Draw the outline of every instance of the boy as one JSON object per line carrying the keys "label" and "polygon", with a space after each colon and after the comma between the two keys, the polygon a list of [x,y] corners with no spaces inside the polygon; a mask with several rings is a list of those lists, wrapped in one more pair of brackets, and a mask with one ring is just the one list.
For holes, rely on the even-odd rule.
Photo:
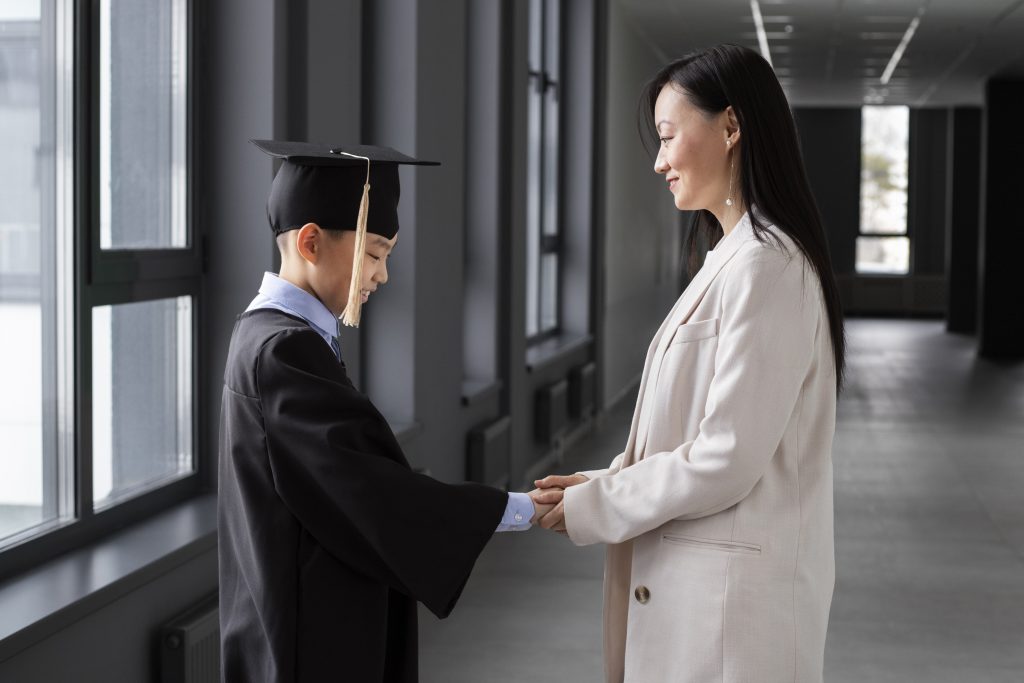
{"label": "boy", "polygon": [[397,241],[398,163],[423,164],[386,148],[354,147],[329,149],[306,143],[254,141],[263,151],[285,160],[273,182],[267,213],[283,258],[280,275],[266,274],[259,295],[235,324],[226,364],[220,433],[219,528],[222,678],[230,682],[417,681],[416,600],[442,618],[451,612],[477,557],[495,530],[523,530],[548,509],[527,496],[473,484],[449,485],[412,472],[385,419],[347,378],[337,337],[339,315],[349,324],[358,325],[361,304],[387,279],[386,259]]}

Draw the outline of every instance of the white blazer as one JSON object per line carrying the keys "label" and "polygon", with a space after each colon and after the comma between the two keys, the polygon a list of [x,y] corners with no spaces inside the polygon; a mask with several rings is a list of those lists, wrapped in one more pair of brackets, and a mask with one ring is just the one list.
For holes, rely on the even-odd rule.
{"label": "white blazer", "polygon": [[658,330],[648,352],[627,446],[606,471],[583,472],[592,480],[565,490],[564,505],[568,536],[578,545],[609,543],[605,573],[604,642],[606,675],[609,682],[773,683],[822,681],[825,636],[834,583],[833,510],[831,448],[835,428],[836,374],[828,320],[818,277],[792,240],[772,227],[787,249],[757,241],[747,215],[717,245]]}

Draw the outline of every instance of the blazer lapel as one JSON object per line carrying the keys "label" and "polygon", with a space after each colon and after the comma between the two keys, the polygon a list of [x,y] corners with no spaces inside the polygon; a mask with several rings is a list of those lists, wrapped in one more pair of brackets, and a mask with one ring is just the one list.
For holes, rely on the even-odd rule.
{"label": "blazer lapel", "polygon": [[655,351],[676,313],[683,301],[682,295],[676,302],[668,315],[663,321],[660,327],[654,336],[645,359],[645,366],[643,371],[636,404],[623,460],[622,467],[627,466],[635,461],[634,455],[639,423],[641,418],[643,399],[646,393],[647,384],[651,374],[651,366],[656,356]]}
{"label": "blazer lapel", "polygon": [[706,261],[685,290],[663,323],[649,350],[640,390],[638,404],[624,458],[623,467],[640,459],[646,445],[653,408],[654,391],[665,354],[676,327],[686,322],[690,317],[719,273],[745,242],[753,236],[748,214],[744,214],[735,227],[734,232],[715,249],[713,258]]}

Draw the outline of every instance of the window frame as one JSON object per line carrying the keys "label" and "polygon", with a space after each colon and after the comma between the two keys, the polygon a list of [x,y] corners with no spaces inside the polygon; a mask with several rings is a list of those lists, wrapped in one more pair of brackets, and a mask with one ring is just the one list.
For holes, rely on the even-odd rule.
{"label": "window frame", "polygon": [[[0,549],[0,580],[16,575],[70,550],[92,542],[208,490],[208,478],[201,438],[205,430],[203,381],[203,357],[199,343],[203,313],[204,239],[196,219],[194,192],[195,168],[195,0],[184,0],[185,20],[185,200],[186,244],[185,248],[104,250],[100,248],[99,205],[99,60],[100,0],[55,0],[55,5],[71,23],[61,47],[72,55],[70,170],[70,234],[57,234],[56,243],[70,240],[67,250],[57,254],[56,287],[63,287],[70,306],[70,327],[57,354],[58,366],[71,361],[69,394],[58,394],[58,402],[69,411],[70,435],[64,429],[69,426],[43,418],[47,429],[57,426],[56,440],[67,444],[57,450],[58,467],[70,468],[70,472],[57,473],[62,494],[70,505],[67,515],[26,529],[10,544]],[[92,309],[97,306],[148,301],[179,296],[191,296],[192,473],[99,511],[93,510],[92,405]],[[65,273],[60,266],[66,257],[73,270]]]}
{"label": "window frame", "polygon": [[[914,241],[912,233],[911,208],[911,188],[912,176],[910,165],[913,160],[911,155],[913,130],[911,108],[907,105],[908,113],[907,144],[907,176],[906,201],[907,205],[906,218],[906,228],[904,232],[864,232],[862,219],[863,211],[861,204],[863,200],[860,193],[863,186],[863,176],[861,180],[858,196],[858,213],[857,234],[854,239],[854,272],[857,277],[880,278],[905,278],[914,275]],[[906,273],[867,272],[858,270],[857,265],[857,246],[860,239],[865,237],[870,238],[906,238],[908,242],[908,268]],[[864,128],[863,119],[865,107],[902,106],[906,105],[873,105],[860,106],[861,121],[860,150],[860,159],[863,164],[863,132]]]}
{"label": "window frame", "polygon": [[[562,311],[564,292],[563,260],[564,231],[561,195],[564,158],[562,141],[564,109],[560,102],[564,79],[564,9],[560,0],[530,0],[528,27],[529,35],[527,80],[528,84],[528,118],[532,117],[535,97],[539,96],[539,133],[535,149],[527,150],[527,228],[530,232],[527,241],[527,259],[535,262],[527,264],[527,297],[536,296],[533,304],[537,320],[527,320],[527,348],[562,335],[563,321]],[[554,310],[555,325],[545,328],[543,322],[544,299],[546,291],[543,264],[547,255],[555,255],[557,276]],[[554,188],[549,194],[555,198],[556,205],[553,210],[553,234],[546,233],[546,220],[550,207],[546,199],[549,195],[546,168],[547,154],[554,154],[553,173]],[[532,43],[535,29],[539,33],[540,69],[533,69]],[[540,8],[539,28],[534,28],[532,15],[535,2]],[[531,154],[537,154],[537,176],[531,176]],[[549,98],[554,98],[555,116],[548,116]],[[529,198],[531,192],[536,193],[537,201],[532,213]],[[551,69],[549,56],[555,51],[555,68]],[[536,240],[537,253],[533,253],[532,240]],[[531,308],[529,299],[525,310],[529,316]],[[538,330],[530,335],[531,322]],[[532,145],[528,135],[527,144]]]}

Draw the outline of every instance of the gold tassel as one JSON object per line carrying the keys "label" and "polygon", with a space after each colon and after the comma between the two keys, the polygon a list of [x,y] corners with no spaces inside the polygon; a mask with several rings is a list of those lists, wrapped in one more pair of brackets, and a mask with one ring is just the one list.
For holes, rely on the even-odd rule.
{"label": "gold tassel", "polygon": [[366,240],[370,183],[370,159],[363,157],[359,157],[367,160],[367,173],[360,204],[357,222],[352,274],[347,305],[342,317],[342,322],[348,327],[359,327],[361,312],[361,289],[362,267],[365,256],[365,244]]}

